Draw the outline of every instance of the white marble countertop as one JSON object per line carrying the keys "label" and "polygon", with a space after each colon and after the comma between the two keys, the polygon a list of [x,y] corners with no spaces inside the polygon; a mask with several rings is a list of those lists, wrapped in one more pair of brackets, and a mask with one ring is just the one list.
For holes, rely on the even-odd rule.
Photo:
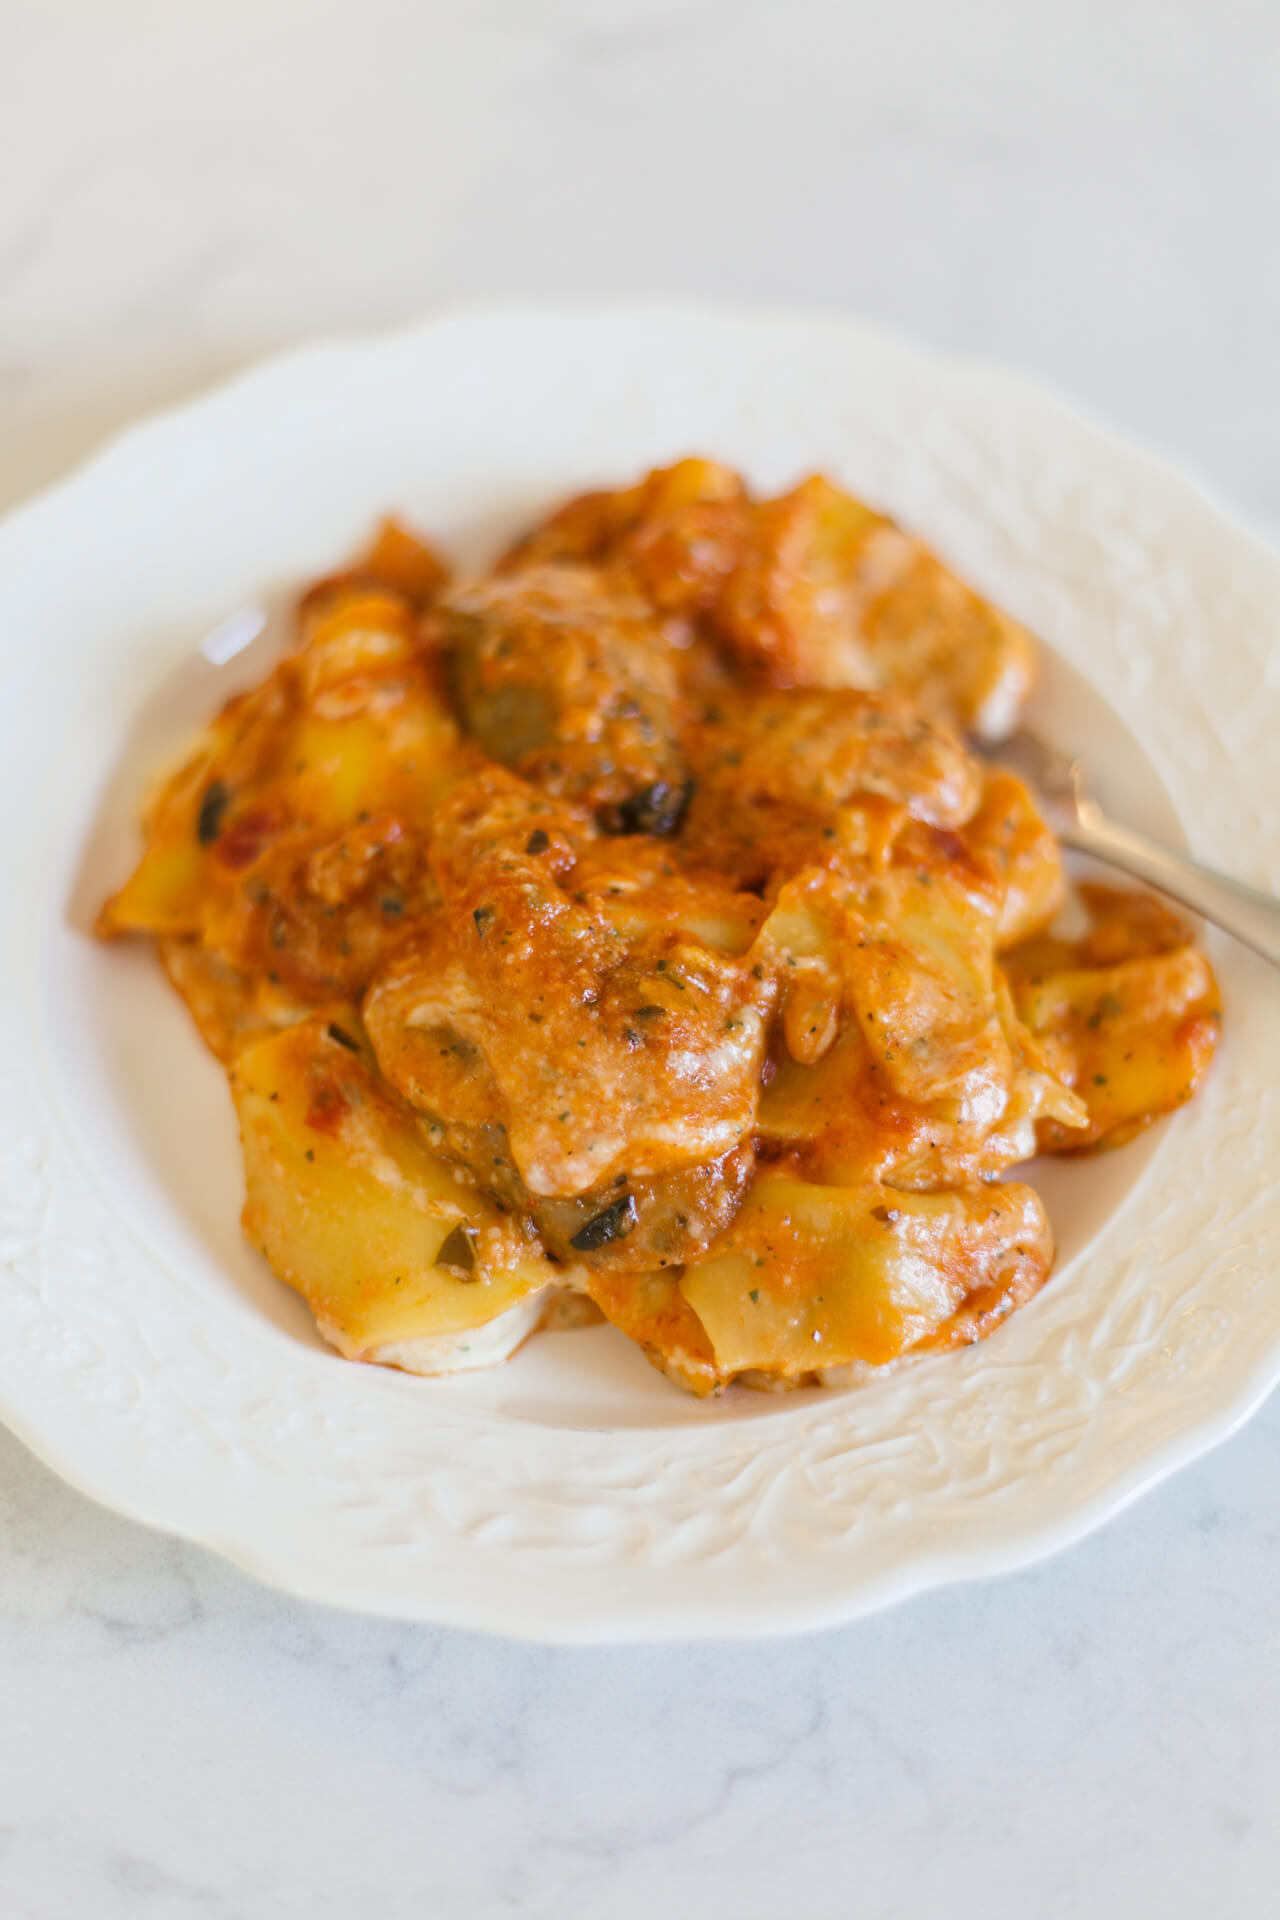
{"label": "white marble countertop", "polygon": [[[1180,458],[1264,528],[1280,526],[1280,10],[1269,0],[1083,0],[1066,11],[1004,1],[860,0],[230,0],[200,11],[133,0],[9,0],[0,29],[0,505],[54,478],[115,426],[279,345],[319,332],[385,325],[469,296],[663,293],[855,311],[943,344],[1018,363]],[[847,1630],[775,1644],[551,1652],[345,1617],[264,1592],[224,1564],[92,1508],[0,1433],[0,1913],[15,1920],[393,1920],[516,1913],[575,1920],[702,1914],[1127,1920],[1273,1915],[1280,1881],[1279,1404],[1239,1436],[1071,1552],[1022,1576],[933,1595]]]}

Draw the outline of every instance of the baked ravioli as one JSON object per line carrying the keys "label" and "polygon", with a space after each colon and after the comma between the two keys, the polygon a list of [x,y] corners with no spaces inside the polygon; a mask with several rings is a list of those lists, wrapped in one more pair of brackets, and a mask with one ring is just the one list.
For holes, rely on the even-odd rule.
{"label": "baked ravioli", "polygon": [[535,1331],[606,1318],[692,1393],[862,1381],[906,1358],[983,1338],[1042,1287],[1053,1265],[1052,1231],[1035,1190],[1011,1175],[1032,1156],[1115,1146],[1190,1097],[1213,1055],[1220,1015],[1214,975],[1186,925],[1146,895],[1082,888],[1088,931],[1070,942],[1055,932],[1068,890],[1058,846],[1024,785],[970,750],[1013,729],[1035,672],[1031,637],[888,518],[819,476],[769,500],[717,462],[688,458],[629,487],[570,500],[477,576],[455,580],[431,544],[389,520],[364,556],[301,595],[292,645],[260,686],[229,701],[150,798],[139,865],[100,911],[101,937],[147,936],[229,1078],[245,1151],[245,1231],[342,1355],[429,1374],[494,1364]]}

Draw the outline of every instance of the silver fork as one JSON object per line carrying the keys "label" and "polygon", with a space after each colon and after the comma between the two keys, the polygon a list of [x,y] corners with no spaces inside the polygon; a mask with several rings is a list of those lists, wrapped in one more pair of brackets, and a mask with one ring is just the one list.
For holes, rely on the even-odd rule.
{"label": "silver fork", "polygon": [[1027,730],[1020,730],[1007,741],[982,746],[983,756],[1020,774],[1041,796],[1058,837],[1065,845],[1101,859],[1176,900],[1280,967],[1280,899],[1213,871],[1143,835],[1108,819],[1090,791],[1082,761],[1052,747]]}

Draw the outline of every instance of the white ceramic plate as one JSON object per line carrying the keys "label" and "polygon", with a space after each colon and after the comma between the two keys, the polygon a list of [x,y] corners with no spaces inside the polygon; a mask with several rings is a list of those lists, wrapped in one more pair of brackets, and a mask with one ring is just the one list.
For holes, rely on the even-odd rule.
{"label": "white ceramic plate", "polygon": [[219,673],[198,658],[198,641],[230,611],[340,559],[393,505],[469,554],[565,492],[702,449],[774,487],[819,466],[895,513],[1052,644],[1039,711],[1047,730],[1088,750],[1119,809],[1248,880],[1280,884],[1280,756],[1276,749],[1280,564],[1173,473],[1093,428],[1017,377],[943,361],[844,323],[649,309],[461,313],[396,337],[303,350],[139,428],[0,528],[0,626],[6,658],[0,754],[7,933],[0,962],[0,1415],[70,1481],[129,1515],[213,1547],[279,1587],[349,1607],[554,1641],[759,1633],[842,1620],[934,1583],[1014,1567],[1076,1537],[1240,1422],[1280,1374],[1279,1024],[1276,977],[1228,942],[1213,942],[1227,1005],[1225,1048],[1193,1106],[1125,1152],[1045,1175],[1061,1263],[1044,1293],[989,1341],[849,1394],[685,1399],[608,1328],[537,1339],[506,1368],[466,1380],[427,1382],[340,1361],[238,1236],[239,1156],[224,1081],[142,947],[102,951],[84,933],[97,899],[127,868],[144,772],[228,687],[262,670],[252,650]]}

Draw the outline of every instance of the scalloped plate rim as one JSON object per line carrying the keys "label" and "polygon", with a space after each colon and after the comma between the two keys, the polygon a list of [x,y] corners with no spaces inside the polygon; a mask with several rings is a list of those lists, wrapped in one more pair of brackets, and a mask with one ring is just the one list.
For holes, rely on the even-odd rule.
{"label": "scalloped plate rim", "polygon": [[[937,1585],[1008,1572],[1043,1559],[1084,1537],[1155,1485],[1241,1428],[1280,1379],[1280,1344],[1263,1351],[1227,1396],[1121,1473],[1035,1529],[1023,1528],[1007,1539],[916,1552],[852,1590],[815,1594],[808,1603],[784,1599],[732,1615],[713,1597],[708,1605],[689,1594],[658,1606],[649,1598],[635,1609],[557,1606],[474,1603],[465,1610],[440,1605],[427,1591],[418,1606],[365,1588],[359,1580],[298,1577],[236,1542],[211,1537],[187,1516],[175,1516],[162,1499],[132,1499],[98,1480],[42,1426],[12,1408],[2,1416],[28,1447],[69,1483],[120,1514],[217,1551],[252,1576],[300,1597],[390,1617],[433,1621],[543,1642],[582,1643],[640,1639],[744,1637],[829,1626],[856,1618]],[[648,315],[713,324],[824,328],[858,346],[1022,393],[1030,405],[1084,431],[1099,447],[1131,462],[1152,486],[1181,497],[1180,504],[1215,524],[1214,531],[1275,562],[1264,541],[1197,481],[1146,448],[1104,426],[1024,372],[915,345],[901,336],[829,313],[803,314],[661,301],[640,303],[484,304],[450,309],[387,333],[335,337],[284,350],[195,396],[125,427],[73,472],[15,508],[0,523],[0,554],[37,531],[43,515],[63,512],[128,450],[197,427],[229,400],[243,400],[282,371],[429,340],[440,328],[519,321],[523,314],[547,322],[602,323]]]}
{"label": "scalloped plate rim", "polygon": [[934,1590],[1029,1571],[1087,1539],[1185,1467],[1222,1446],[1246,1426],[1280,1383],[1279,1353],[1260,1362],[1247,1390],[1217,1414],[1205,1416],[1124,1476],[1080,1503],[1068,1516],[1003,1542],[922,1555],[854,1591],[808,1605],[780,1602],[741,1618],[726,1614],[722,1605],[680,1600],[677,1611],[613,1606],[606,1617],[595,1607],[548,1610],[525,1606],[519,1619],[502,1606],[467,1613],[434,1604],[415,1611],[354,1584],[348,1593],[336,1592],[333,1577],[317,1583],[282,1573],[279,1566],[228,1540],[213,1538],[175,1516],[142,1511],[62,1456],[43,1434],[9,1411],[0,1412],[0,1422],[58,1479],[102,1508],[151,1531],[213,1553],[256,1582],[284,1596],[362,1616],[460,1630],[534,1646],[606,1646],[753,1640],[838,1629]]}

